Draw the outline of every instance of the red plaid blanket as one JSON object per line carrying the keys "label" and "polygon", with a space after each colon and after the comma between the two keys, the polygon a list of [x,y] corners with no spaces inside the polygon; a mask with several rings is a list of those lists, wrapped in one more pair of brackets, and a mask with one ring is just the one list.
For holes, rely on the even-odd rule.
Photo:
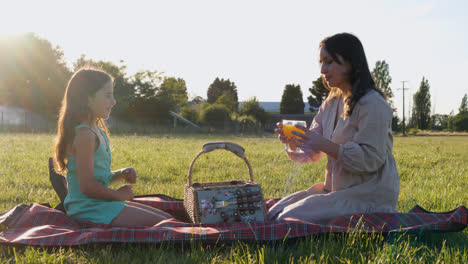
{"label": "red plaid blanket", "polygon": [[[344,216],[334,220],[325,225],[311,223],[293,219],[285,221],[263,222],[206,224],[201,225],[191,224],[184,221],[183,201],[162,195],[140,197],[135,200],[169,212],[176,217],[162,222],[153,227],[143,227],[125,228],[108,225],[75,221],[62,212],[41,204],[20,205],[0,215],[0,244],[15,244],[48,246],[77,245],[92,243],[159,243],[165,241],[196,241],[209,242],[243,240],[248,241],[265,241],[280,240],[330,232],[336,233],[351,232],[425,232],[448,232],[461,231],[467,226],[468,216],[468,211],[466,207],[462,206],[452,211],[443,213],[431,213],[417,206],[408,213],[385,213],[359,214]],[[271,207],[277,200],[269,198],[266,202],[267,207]]]}

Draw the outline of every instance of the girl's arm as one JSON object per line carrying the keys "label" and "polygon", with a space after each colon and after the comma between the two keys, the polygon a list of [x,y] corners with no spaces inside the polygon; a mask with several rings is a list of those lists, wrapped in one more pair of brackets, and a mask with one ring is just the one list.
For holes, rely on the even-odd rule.
{"label": "girl's arm", "polygon": [[84,194],[93,198],[108,200],[131,200],[133,197],[132,189],[125,186],[117,190],[110,189],[97,182],[94,178],[94,155],[96,144],[96,137],[89,129],[84,127],[76,130],[76,133],[74,141],[76,162],[77,170],[77,174],[80,191]]}
{"label": "girl's arm", "polygon": [[112,174],[115,175],[111,178],[110,183],[111,184],[122,181],[126,180],[125,179],[125,174],[124,172],[125,168],[121,169],[115,171],[112,171]]}

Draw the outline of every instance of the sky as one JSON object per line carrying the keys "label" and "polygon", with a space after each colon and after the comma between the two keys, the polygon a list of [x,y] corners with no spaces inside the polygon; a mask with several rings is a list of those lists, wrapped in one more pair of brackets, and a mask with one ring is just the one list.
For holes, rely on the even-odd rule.
{"label": "sky", "polygon": [[285,84],[300,84],[306,102],[313,81],[320,76],[318,43],[325,37],[342,32],[354,33],[363,43],[371,71],[378,60],[384,60],[389,64],[395,108],[402,117],[402,87],[405,80],[405,105],[407,118],[412,96],[418,89],[423,76],[429,80],[433,113],[446,114],[453,110],[456,115],[464,94],[468,93],[468,85],[465,81],[468,71],[468,1],[461,0],[431,1],[406,0],[380,1],[375,0],[327,1],[226,0],[110,1],[83,0],[79,1],[33,1],[17,0],[0,3],[0,34],[18,34],[31,31],[61,48],[69,65],[83,54],[92,59],[110,61],[119,65],[122,59],[130,75],[140,70],[157,70],[167,76],[182,78],[186,81],[189,96],[206,96],[207,89],[216,77],[228,79],[236,84],[240,101],[256,96],[259,101],[280,101]]}

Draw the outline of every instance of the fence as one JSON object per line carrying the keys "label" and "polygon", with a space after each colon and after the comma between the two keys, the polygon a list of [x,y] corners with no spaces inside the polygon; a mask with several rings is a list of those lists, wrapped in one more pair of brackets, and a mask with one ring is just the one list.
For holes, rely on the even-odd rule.
{"label": "fence", "polygon": [[[284,119],[301,120],[306,121],[308,127],[311,124],[315,114],[269,114],[269,121],[262,127],[247,127],[237,122],[224,121],[218,124],[202,125],[200,129],[193,129],[177,119],[175,124],[174,120],[170,119],[158,125],[138,121],[132,122],[125,122],[111,117],[107,123],[112,133],[141,133],[145,134],[158,133],[199,133],[203,134],[208,133],[254,133],[273,132],[276,127],[276,123]],[[0,106],[0,131],[11,132],[52,132],[56,130],[56,120],[48,120],[39,115],[20,108]]]}
{"label": "fence", "polygon": [[14,107],[10,107],[0,106],[0,131],[24,132],[37,131],[49,131],[55,129],[56,124],[54,124],[55,122],[46,119],[41,116],[23,109]]}

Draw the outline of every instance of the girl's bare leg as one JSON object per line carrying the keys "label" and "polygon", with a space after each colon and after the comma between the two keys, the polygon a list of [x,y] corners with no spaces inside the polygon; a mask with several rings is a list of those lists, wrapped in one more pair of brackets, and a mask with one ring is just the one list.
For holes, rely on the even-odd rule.
{"label": "girl's bare leg", "polygon": [[[131,201],[128,205],[123,208],[119,215],[112,220],[111,224],[113,225],[127,227],[144,226],[149,227],[153,226],[162,221],[172,217],[166,213],[156,209],[158,212],[150,210],[146,208],[142,208],[141,204],[136,203]],[[153,208],[148,206],[146,207]]]}
{"label": "girl's bare leg", "polygon": [[136,202],[131,202],[128,204],[132,204],[132,206],[141,208],[146,210],[149,211],[153,212],[160,215],[166,216],[168,218],[173,218],[173,216],[168,213],[156,208],[149,206],[148,205]]}

